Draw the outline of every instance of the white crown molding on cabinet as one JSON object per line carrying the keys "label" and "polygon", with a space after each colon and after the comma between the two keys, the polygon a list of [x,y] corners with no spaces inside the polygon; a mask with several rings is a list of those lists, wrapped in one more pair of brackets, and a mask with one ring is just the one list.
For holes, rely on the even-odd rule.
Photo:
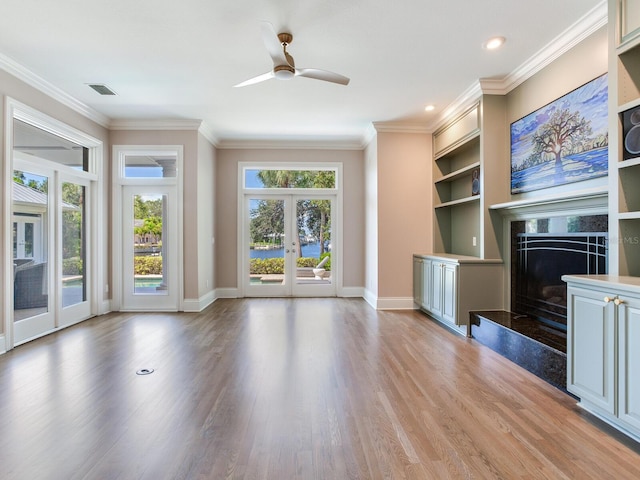
{"label": "white crown molding on cabinet", "polygon": [[483,94],[505,95],[540,71],[552,62],[595,32],[606,25],[608,17],[607,1],[603,0],[595,7],[511,73],[502,78],[494,79],[480,79],[476,81],[441,113],[428,127],[429,131],[433,132],[442,126],[451,118],[460,113]]}
{"label": "white crown molding on cabinet", "polygon": [[108,129],[109,122],[109,118],[73,97],[36,74],[5,55],[0,53],[0,68],[20,80],[87,118]]}
{"label": "white crown molding on cabinet", "polygon": [[373,126],[378,133],[430,133],[430,131],[427,127],[425,123],[414,123],[392,122],[373,122]]}

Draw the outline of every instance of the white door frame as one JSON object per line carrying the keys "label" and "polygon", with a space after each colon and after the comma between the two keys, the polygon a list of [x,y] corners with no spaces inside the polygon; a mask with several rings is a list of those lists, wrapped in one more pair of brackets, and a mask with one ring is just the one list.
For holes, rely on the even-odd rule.
{"label": "white door frame", "polygon": [[[0,334],[0,352],[12,349],[14,346],[12,242],[13,212],[13,175],[14,167],[13,120],[17,119],[88,149],[88,172],[78,172],[61,164],[51,163],[56,171],[79,175],[91,183],[91,198],[87,200],[90,207],[87,211],[88,222],[86,234],[91,237],[96,252],[104,252],[105,237],[99,234],[104,228],[104,211],[98,207],[103,194],[103,177],[100,170],[103,163],[103,145],[102,141],[41,112],[10,97],[5,97],[4,133],[5,139],[4,164],[0,172],[0,180],[4,186],[3,208],[1,216],[4,220],[0,228],[5,246],[0,261],[5,266],[3,275],[0,279],[0,299],[3,306],[2,311],[5,321],[3,330]],[[87,257],[87,266],[90,278],[91,290],[87,290],[90,311],[89,316],[106,312],[102,294],[105,284],[106,256],[94,254]],[[54,329],[67,326],[65,322],[58,319]],[[46,167],[48,161],[39,159],[38,163]]]}
{"label": "white door frame", "polygon": [[[112,310],[117,311],[184,311],[184,301],[183,234],[183,153],[184,147],[180,145],[114,145],[112,157],[113,161],[112,220],[112,243],[113,247],[112,270],[113,287],[112,292]],[[171,214],[176,216],[175,223],[175,231],[171,232],[172,236],[171,248],[176,262],[174,276],[176,295],[172,299],[172,305],[162,302],[153,302],[140,298],[140,304],[128,305],[123,303],[124,276],[123,265],[124,254],[123,249],[123,206],[122,201],[125,187],[133,186],[142,188],[151,187],[175,189],[175,198],[174,207]],[[159,157],[176,156],[176,176],[163,178],[125,178],[125,164],[127,156],[140,156]],[[158,300],[161,296],[152,296]]]}
{"label": "white door frame", "polygon": [[[342,230],[343,188],[342,184],[343,172],[342,163],[336,162],[317,162],[301,163],[279,162],[262,162],[258,163],[238,162],[238,213],[237,222],[238,230],[237,279],[239,298],[255,294],[262,296],[278,295],[309,296],[333,296],[340,295],[343,283],[342,256],[343,247]],[[278,289],[266,289],[260,294],[248,288],[249,254],[248,242],[250,237],[247,199],[264,197],[275,198],[283,198],[290,196],[297,198],[326,198],[332,200],[332,243],[331,268],[332,282],[329,288],[306,288],[314,285],[295,285],[295,281],[291,283],[291,290],[287,290],[283,293]],[[333,170],[336,174],[336,184],[334,189],[293,188],[281,189],[273,188],[267,189],[245,188],[245,171],[256,169],[295,170]],[[295,217],[295,204],[289,217]]]}

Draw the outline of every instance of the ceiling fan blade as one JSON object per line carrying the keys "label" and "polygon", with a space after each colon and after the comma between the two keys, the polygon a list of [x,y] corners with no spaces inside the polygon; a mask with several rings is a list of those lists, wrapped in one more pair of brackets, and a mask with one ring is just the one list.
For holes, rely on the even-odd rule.
{"label": "ceiling fan blade", "polygon": [[282,46],[274,29],[271,23],[267,22],[262,22],[261,25],[263,41],[268,52],[273,61],[274,66],[281,65],[289,65]]}
{"label": "ceiling fan blade", "polygon": [[343,85],[349,85],[350,79],[344,76],[331,72],[323,70],[308,68],[301,68],[296,70],[296,76],[301,76],[314,79],[326,81]]}
{"label": "ceiling fan blade", "polygon": [[234,85],[234,88],[238,87],[242,87],[262,82],[270,79],[275,77],[274,76],[273,71],[271,71],[255,77],[247,80],[236,85]]}

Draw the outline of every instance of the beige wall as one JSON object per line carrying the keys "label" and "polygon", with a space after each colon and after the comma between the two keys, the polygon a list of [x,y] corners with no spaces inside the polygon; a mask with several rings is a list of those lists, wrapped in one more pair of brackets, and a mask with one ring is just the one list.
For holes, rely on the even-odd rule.
{"label": "beige wall", "polygon": [[199,228],[206,228],[198,225],[198,169],[199,165],[198,148],[198,132],[193,130],[159,131],[135,130],[117,130],[111,132],[111,146],[116,145],[183,145],[184,151],[183,179],[184,183],[183,208],[182,217],[183,223],[184,299],[199,299],[199,260],[198,256]]}
{"label": "beige wall", "polygon": [[216,150],[203,135],[199,133],[198,138],[197,196],[198,251],[197,255],[198,269],[198,298],[214,291],[215,283],[214,243],[215,239],[215,192],[214,188],[215,182],[215,172]]}
{"label": "beige wall", "polygon": [[[538,109],[606,72],[608,68],[607,37],[607,28],[603,27],[592,35],[550,64],[507,95],[507,120],[509,124]],[[531,198],[602,186],[607,184],[607,177],[600,178],[522,194],[512,195],[509,201],[521,200]]]}
{"label": "beige wall", "polygon": [[378,297],[384,304],[384,299],[403,299],[412,298],[412,253],[428,252],[432,251],[432,237],[431,233],[432,217],[431,172],[432,144],[431,135],[423,133],[379,133],[377,137],[377,161],[378,285]]}
{"label": "beige wall", "polygon": [[298,163],[321,162],[338,162],[343,164],[344,187],[343,194],[343,287],[362,287],[364,283],[364,179],[363,151],[350,150],[258,149],[222,149],[217,152],[215,175],[216,233],[215,261],[216,265],[216,288],[234,289],[239,287],[237,271],[238,246],[240,241],[237,237],[238,193],[238,163],[243,162],[283,162]]}
{"label": "beige wall", "polygon": [[365,175],[365,256],[365,298],[371,303],[375,303],[378,295],[378,183],[377,160],[378,153],[377,135],[369,144],[364,151]]}

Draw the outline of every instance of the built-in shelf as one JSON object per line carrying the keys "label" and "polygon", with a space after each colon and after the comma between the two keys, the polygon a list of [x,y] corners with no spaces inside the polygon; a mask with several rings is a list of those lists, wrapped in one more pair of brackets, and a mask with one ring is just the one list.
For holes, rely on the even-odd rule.
{"label": "built-in shelf", "polygon": [[640,165],[640,157],[630,159],[621,161],[618,162],[618,168],[620,169],[625,168],[629,168],[634,167]]}
{"label": "built-in shelf", "polygon": [[443,203],[440,204],[435,206],[436,209],[450,207],[469,203],[479,201],[481,196],[477,195],[476,196],[472,196],[459,199]]}
{"label": "built-in shelf", "polygon": [[480,167],[480,162],[476,162],[465,167],[459,169],[455,171],[436,180],[434,183],[442,183],[451,182],[456,180],[465,176],[471,175],[473,170]]}
{"label": "built-in shelf", "polygon": [[640,106],[640,98],[639,98],[632,101],[628,102],[623,105],[618,106],[618,113],[622,113],[630,109]]}
{"label": "built-in shelf", "polygon": [[621,220],[636,220],[640,219],[640,212],[636,211],[632,212],[628,212],[620,213],[618,215],[618,219]]}

